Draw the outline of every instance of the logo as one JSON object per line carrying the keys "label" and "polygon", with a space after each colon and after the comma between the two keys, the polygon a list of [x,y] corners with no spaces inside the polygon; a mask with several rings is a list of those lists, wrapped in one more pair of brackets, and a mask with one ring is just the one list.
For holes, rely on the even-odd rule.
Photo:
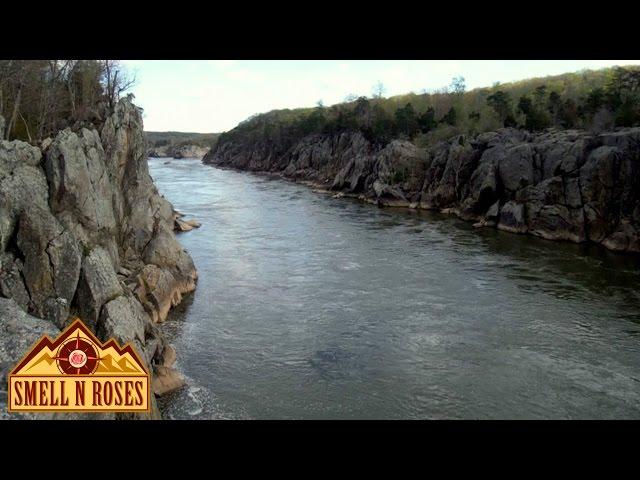
{"label": "logo", "polygon": [[77,319],[53,341],[47,336],[43,336],[19,363],[9,375],[8,412],[150,412],[150,380],[149,373],[132,346],[128,344],[121,348],[113,338],[103,345],[79,319]]}

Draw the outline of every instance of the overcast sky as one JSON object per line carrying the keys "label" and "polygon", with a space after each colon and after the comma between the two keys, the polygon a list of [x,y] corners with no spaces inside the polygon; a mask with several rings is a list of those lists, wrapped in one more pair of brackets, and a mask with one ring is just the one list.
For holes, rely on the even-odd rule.
{"label": "overcast sky", "polygon": [[581,60],[525,61],[519,60],[485,61],[481,60],[417,61],[304,61],[300,60],[270,61],[231,60],[145,61],[130,60],[122,62],[137,78],[137,84],[132,90],[136,97],[136,103],[144,109],[145,131],[219,132],[229,130],[251,115],[276,109],[314,106],[320,98],[327,106],[341,101],[350,94],[371,96],[373,84],[381,81],[385,86],[387,96],[438,88],[448,85],[454,76],[462,75],[466,80],[468,89],[534,77],[615,65],[640,64],[640,60]]}

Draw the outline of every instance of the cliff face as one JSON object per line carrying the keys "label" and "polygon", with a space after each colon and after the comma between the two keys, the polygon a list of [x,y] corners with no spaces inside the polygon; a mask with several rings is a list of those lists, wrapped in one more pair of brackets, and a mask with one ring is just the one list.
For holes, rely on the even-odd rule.
{"label": "cliff face", "polygon": [[[183,294],[194,289],[197,275],[193,262],[176,240],[173,233],[175,214],[171,204],[160,196],[148,172],[140,111],[127,99],[122,99],[99,131],[86,129],[78,131],[63,130],[53,139],[44,140],[40,148],[18,141],[0,142],[0,296],[0,366],[2,370],[2,389],[6,388],[6,374],[24,352],[18,341],[31,345],[44,332],[58,331],[66,326],[71,316],[77,315],[103,340],[113,337],[122,343],[132,342],[141,352],[154,375],[153,384],[158,394],[165,390],[167,383],[178,383],[176,372],[169,369],[176,356],[155,324],[165,319],[169,309],[180,301]],[[0,403],[6,401],[6,392],[0,392]]]}
{"label": "cliff face", "polygon": [[474,137],[458,136],[428,149],[421,149],[406,141],[393,141],[385,146],[374,145],[357,132],[334,135],[311,135],[289,147],[258,140],[247,143],[221,140],[203,159],[205,163],[244,170],[277,172],[288,178],[309,181],[334,191],[383,206],[400,206],[444,211],[474,222],[477,227],[492,227],[516,233],[526,233],[549,239],[599,243],[612,250],[628,252],[640,252],[640,128],[630,128],[601,134],[570,130],[532,134],[523,130],[503,129]]}

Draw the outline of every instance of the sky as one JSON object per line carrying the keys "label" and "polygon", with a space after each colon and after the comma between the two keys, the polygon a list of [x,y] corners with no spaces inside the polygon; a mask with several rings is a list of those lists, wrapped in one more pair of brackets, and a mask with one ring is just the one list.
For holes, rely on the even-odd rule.
{"label": "sky", "polygon": [[343,101],[349,94],[371,96],[375,83],[382,82],[386,89],[384,96],[389,96],[440,88],[450,84],[453,77],[463,76],[469,89],[529,78],[618,65],[640,64],[639,60],[432,60],[165,60],[122,60],[123,64],[129,73],[136,76],[137,82],[132,91],[136,98],[136,104],[144,109],[145,131],[220,132],[229,130],[250,116],[276,109],[314,106],[321,99],[326,106]]}

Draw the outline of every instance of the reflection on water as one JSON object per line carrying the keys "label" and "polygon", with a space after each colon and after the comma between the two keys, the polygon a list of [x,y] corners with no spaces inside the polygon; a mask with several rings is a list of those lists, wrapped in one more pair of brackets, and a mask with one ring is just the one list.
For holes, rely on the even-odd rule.
{"label": "reflection on water", "polygon": [[558,243],[486,229],[478,230],[454,218],[432,213],[385,209],[314,193],[307,187],[279,180],[204,166],[196,160],[149,160],[150,170],[161,192],[181,211],[202,221],[202,228],[178,236],[193,257],[200,275],[197,292],[173,312],[164,327],[178,350],[179,367],[189,380],[190,387],[162,401],[164,413],[173,418],[640,418],[640,258],[609,253],[597,247]]}

